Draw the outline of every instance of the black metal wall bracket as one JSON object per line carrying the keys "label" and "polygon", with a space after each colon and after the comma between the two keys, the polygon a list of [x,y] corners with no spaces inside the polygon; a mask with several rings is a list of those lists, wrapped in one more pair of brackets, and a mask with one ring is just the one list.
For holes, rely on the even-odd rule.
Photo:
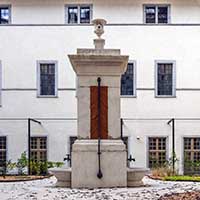
{"label": "black metal wall bracket", "polygon": [[130,162],[135,162],[135,158],[132,157],[132,155],[130,155],[127,160]]}
{"label": "black metal wall bracket", "polygon": [[71,155],[70,154],[66,154],[66,158],[65,156],[63,160],[65,160],[63,161],[71,162]]}

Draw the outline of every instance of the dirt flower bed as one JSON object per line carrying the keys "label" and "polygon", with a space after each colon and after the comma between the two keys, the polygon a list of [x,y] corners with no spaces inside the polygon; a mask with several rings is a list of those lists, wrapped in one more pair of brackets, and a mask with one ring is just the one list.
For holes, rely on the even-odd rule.
{"label": "dirt flower bed", "polygon": [[159,198],[159,200],[200,200],[200,192],[188,192],[184,193],[178,194],[173,194],[169,195],[167,194],[162,197]]}
{"label": "dirt flower bed", "polygon": [[7,175],[5,176],[0,176],[0,182],[11,182],[24,181],[39,180],[46,178],[47,178],[51,177],[49,175],[47,176],[33,176],[21,175],[23,176],[17,175],[18,176],[11,175]]}

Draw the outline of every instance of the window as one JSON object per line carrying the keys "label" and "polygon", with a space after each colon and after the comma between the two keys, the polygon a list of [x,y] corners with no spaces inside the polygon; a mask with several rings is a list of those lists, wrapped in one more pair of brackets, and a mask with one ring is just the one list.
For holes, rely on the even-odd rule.
{"label": "window", "polygon": [[184,173],[187,174],[200,174],[200,138],[184,138]]}
{"label": "window", "polygon": [[40,162],[39,161],[43,162],[47,161],[47,138],[45,137],[31,137],[31,160],[36,162]]}
{"label": "window", "polygon": [[174,97],[175,95],[176,90],[175,85],[175,62],[158,62],[160,61],[156,62],[156,96],[161,97]]}
{"label": "window", "polygon": [[1,99],[2,95],[2,68],[1,59],[0,61],[0,108],[2,104],[1,103],[2,103],[1,101],[2,97]]}
{"label": "window", "polygon": [[[6,137],[0,137],[0,168],[4,170],[5,170],[6,166],[6,162],[7,158],[6,153],[7,144]],[[2,171],[1,169],[0,171]]]}
{"label": "window", "polygon": [[128,63],[127,69],[125,73],[121,76],[121,95],[124,96],[136,96],[136,86],[135,88],[136,82],[136,76],[135,63],[133,62],[129,62],[131,63]]}
{"label": "window", "polygon": [[48,62],[39,61],[38,64],[38,96],[47,97],[53,97],[57,96],[57,63],[56,61],[50,62],[46,61]]}
{"label": "window", "polygon": [[144,20],[146,24],[168,24],[169,22],[169,14],[170,6],[168,5],[145,5],[144,8],[144,12],[145,20]]}
{"label": "window", "polygon": [[10,6],[4,6],[0,5],[0,24],[9,24],[11,20],[11,11]]}
{"label": "window", "polygon": [[149,148],[148,152],[149,156],[149,167],[151,168],[160,167],[164,165],[166,161],[166,138],[164,137],[150,137],[148,143],[149,141]]}
{"label": "window", "polygon": [[66,18],[67,20],[65,21],[69,24],[89,24],[91,22],[92,6],[90,5],[67,5],[66,8]]}

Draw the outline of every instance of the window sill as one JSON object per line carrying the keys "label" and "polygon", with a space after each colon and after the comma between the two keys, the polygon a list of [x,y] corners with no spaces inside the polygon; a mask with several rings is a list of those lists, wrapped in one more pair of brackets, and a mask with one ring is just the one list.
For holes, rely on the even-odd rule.
{"label": "window sill", "polygon": [[137,96],[135,95],[120,95],[120,98],[137,98]]}
{"label": "window sill", "polygon": [[71,26],[76,25],[74,26],[79,25],[92,25],[91,22],[89,23],[64,23],[67,25],[73,25]]}
{"label": "window sill", "polygon": [[177,96],[175,95],[171,96],[163,95],[165,96],[161,95],[156,95],[155,98],[177,98]]}
{"label": "window sill", "polygon": [[146,25],[170,25],[172,23],[143,23]]}
{"label": "window sill", "polygon": [[54,96],[48,95],[38,95],[37,98],[58,98],[58,95]]}

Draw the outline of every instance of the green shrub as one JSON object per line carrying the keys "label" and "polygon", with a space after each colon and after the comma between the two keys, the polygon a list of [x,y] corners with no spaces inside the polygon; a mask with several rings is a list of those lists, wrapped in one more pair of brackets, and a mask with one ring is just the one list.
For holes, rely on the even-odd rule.
{"label": "green shrub", "polygon": [[57,167],[61,167],[65,164],[62,162],[55,162],[55,166]]}
{"label": "green shrub", "polygon": [[24,152],[20,155],[22,156],[17,160],[16,166],[18,170],[18,174],[23,175],[24,174],[24,170],[26,166],[27,168],[28,160],[26,156],[26,152]]}
{"label": "green shrub", "polygon": [[200,182],[200,177],[198,176],[168,176],[163,178],[165,179],[163,180],[170,181],[187,181]]}

